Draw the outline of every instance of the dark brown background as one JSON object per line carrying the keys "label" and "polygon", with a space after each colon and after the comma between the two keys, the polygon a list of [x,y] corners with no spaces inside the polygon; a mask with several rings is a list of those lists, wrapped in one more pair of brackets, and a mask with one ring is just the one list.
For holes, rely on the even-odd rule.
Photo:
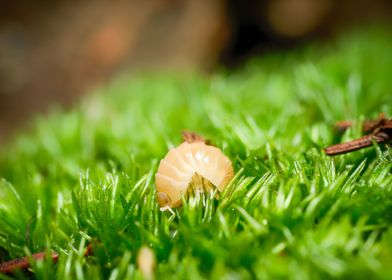
{"label": "dark brown background", "polygon": [[252,55],[284,48],[289,48],[305,41],[317,39],[327,40],[350,27],[376,21],[388,22],[391,15],[391,0],[273,0],[269,1],[213,0],[148,0],[76,1],[66,0],[0,1],[0,141],[4,141],[11,133],[37,112],[45,112],[52,103],[69,106],[90,88],[106,81],[119,72],[164,69],[193,69],[208,71],[221,64],[231,67],[236,66]]}

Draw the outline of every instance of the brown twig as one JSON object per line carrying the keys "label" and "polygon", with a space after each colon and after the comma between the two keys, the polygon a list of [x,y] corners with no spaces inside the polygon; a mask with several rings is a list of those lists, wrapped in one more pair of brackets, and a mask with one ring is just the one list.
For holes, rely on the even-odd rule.
{"label": "brown twig", "polygon": [[87,246],[83,255],[85,257],[87,257],[93,255],[93,243],[91,243],[88,245]]}
{"label": "brown twig", "polygon": [[207,143],[208,141],[203,137],[194,132],[185,130],[183,130],[182,133],[182,137],[184,142],[193,143],[200,142]]}
{"label": "brown twig", "polygon": [[[23,257],[17,259],[11,260],[0,264],[0,273],[7,274],[13,274],[15,271],[20,270],[24,270],[30,267],[31,265],[29,258],[30,257]],[[40,253],[33,254],[31,257],[36,260],[40,260],[45,258],[48,254],[44,252],[40,252]],[[58,261],[58,253],[54,252],[52,252],[50,257],[54,264]]]}
{"label": "brown twig", "polygon": [[[365,120],[362,125],[362,131],[368,133],[373,131],[384,123],[389,121],[385,118],[385,113],[380,113],[379,117],[375,120]],[[346,121],[339,121],[335,123],[335,126],[338,131],[342,132],[353,126],[353,122],[345,120]]]}
{"label": "brown twig", "polygon": [[[375,142],[380,144],[383,143],[389,143],[392,139],[392,119],[388,120],[385,117],[382,112],[377,120],[373,120],[365,121],[362,129],[366,132],[371,132],[371,133],[360,138],[344,143],[338,144],[325,148],[326,155],[336,155],[350,152],[358,150],[367,147],[371,146]],[[349,127],[353,124],[349,121],[337,122],[337,126],[338,130]]]}
{"label": "brown twig", "polygon": [[388,137],[382,134],[378,134],[372,135],[374,134],[371,135],[366,135],[362,137],[345,143],[339,144],[338,144],[325,148],[325,151],[327,155],[336,155],[350,152],[358,150],[366,147],[370,147],[373,143],[373,141],[377,142],[378,143],[385,143]]}
{"label": "brown twig", "polygon": [[[0,273],[7,274],[12,274],[17,270],[24,270],[28,269],[31,265],[31,264],[28,257],[23,257],[21,258],[20,258],[1,263],[0,264]],[[86,246],[83,256],[84,257],[92,256],[94,254],[93,249],[94,244],[98,244],[100,242],[96,242],[94,243],[90,243],[90,244]],[[38,260],[44,259],[47,255],[46,256],[46,252],[38,252],[40,253],[33,254],[32,257],[33,259]],[[50,255],[52,262],[55,263],[58,261],[58,253],[54,252]]]}

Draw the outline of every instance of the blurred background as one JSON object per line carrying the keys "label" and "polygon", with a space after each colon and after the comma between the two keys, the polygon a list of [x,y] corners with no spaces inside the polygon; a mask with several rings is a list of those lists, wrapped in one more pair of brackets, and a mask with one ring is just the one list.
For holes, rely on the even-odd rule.
{"label": "blurred background", "polygon": [[60,0],[12,1],[0,0],[0,143],[6,139],[17,129],[25,126],[27,120],[38,113],[45,113],[52,104],[68,107],[90,89],[107,81],[116,74],[126,71],[132,73],[143,71],[170,70],[211,71],[219,67],[237,67],[253,56],[290,48],[314,40],[329,40],[354,27],[381,22],[389,25],[392,12],[392,1],[388,0],[211,0],[90,0],[82,1]]}

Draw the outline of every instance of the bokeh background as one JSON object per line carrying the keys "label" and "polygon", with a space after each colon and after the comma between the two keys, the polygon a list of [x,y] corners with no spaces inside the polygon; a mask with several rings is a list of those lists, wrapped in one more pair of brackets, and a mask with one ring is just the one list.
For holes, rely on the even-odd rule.
{"label": "bokeh background", "polygon": [[98,0],[81,1],[63,0],[10,1],[0,0],[0,142],[4,142],[18,129],[26,127],[28,120],[38,114],[46,113],[53,105],[68,108],[84,94],[120,73],[134,73],[144,71],[203,71],[208,72],[221,67],[236,68],[254,56],[294,47],[312,41],[327,41],[351,29],[374,23],[390,25],[392,13],[392,1],[388,0],[237,0],[117,0],[110,1]]}

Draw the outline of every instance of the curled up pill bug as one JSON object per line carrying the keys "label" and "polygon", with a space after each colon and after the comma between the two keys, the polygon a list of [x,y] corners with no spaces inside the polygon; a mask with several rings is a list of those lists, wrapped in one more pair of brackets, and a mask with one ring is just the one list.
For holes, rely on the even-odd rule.
{"label": "curled up pill bug", "polygon": [[161,207],[176,207],[181,205],[181,197],[186,194],[190,186],[194,189],[204,191],[212,190],[215,186],[221,193],[233,177],[234,173],[231,160],[226,156],[216,147],[207,144],[203,138],[193,133],[185,132],[183,134],[185,141],[177,147],[169,151],[168,153],[160,162],[156,176],[157,199]]}

